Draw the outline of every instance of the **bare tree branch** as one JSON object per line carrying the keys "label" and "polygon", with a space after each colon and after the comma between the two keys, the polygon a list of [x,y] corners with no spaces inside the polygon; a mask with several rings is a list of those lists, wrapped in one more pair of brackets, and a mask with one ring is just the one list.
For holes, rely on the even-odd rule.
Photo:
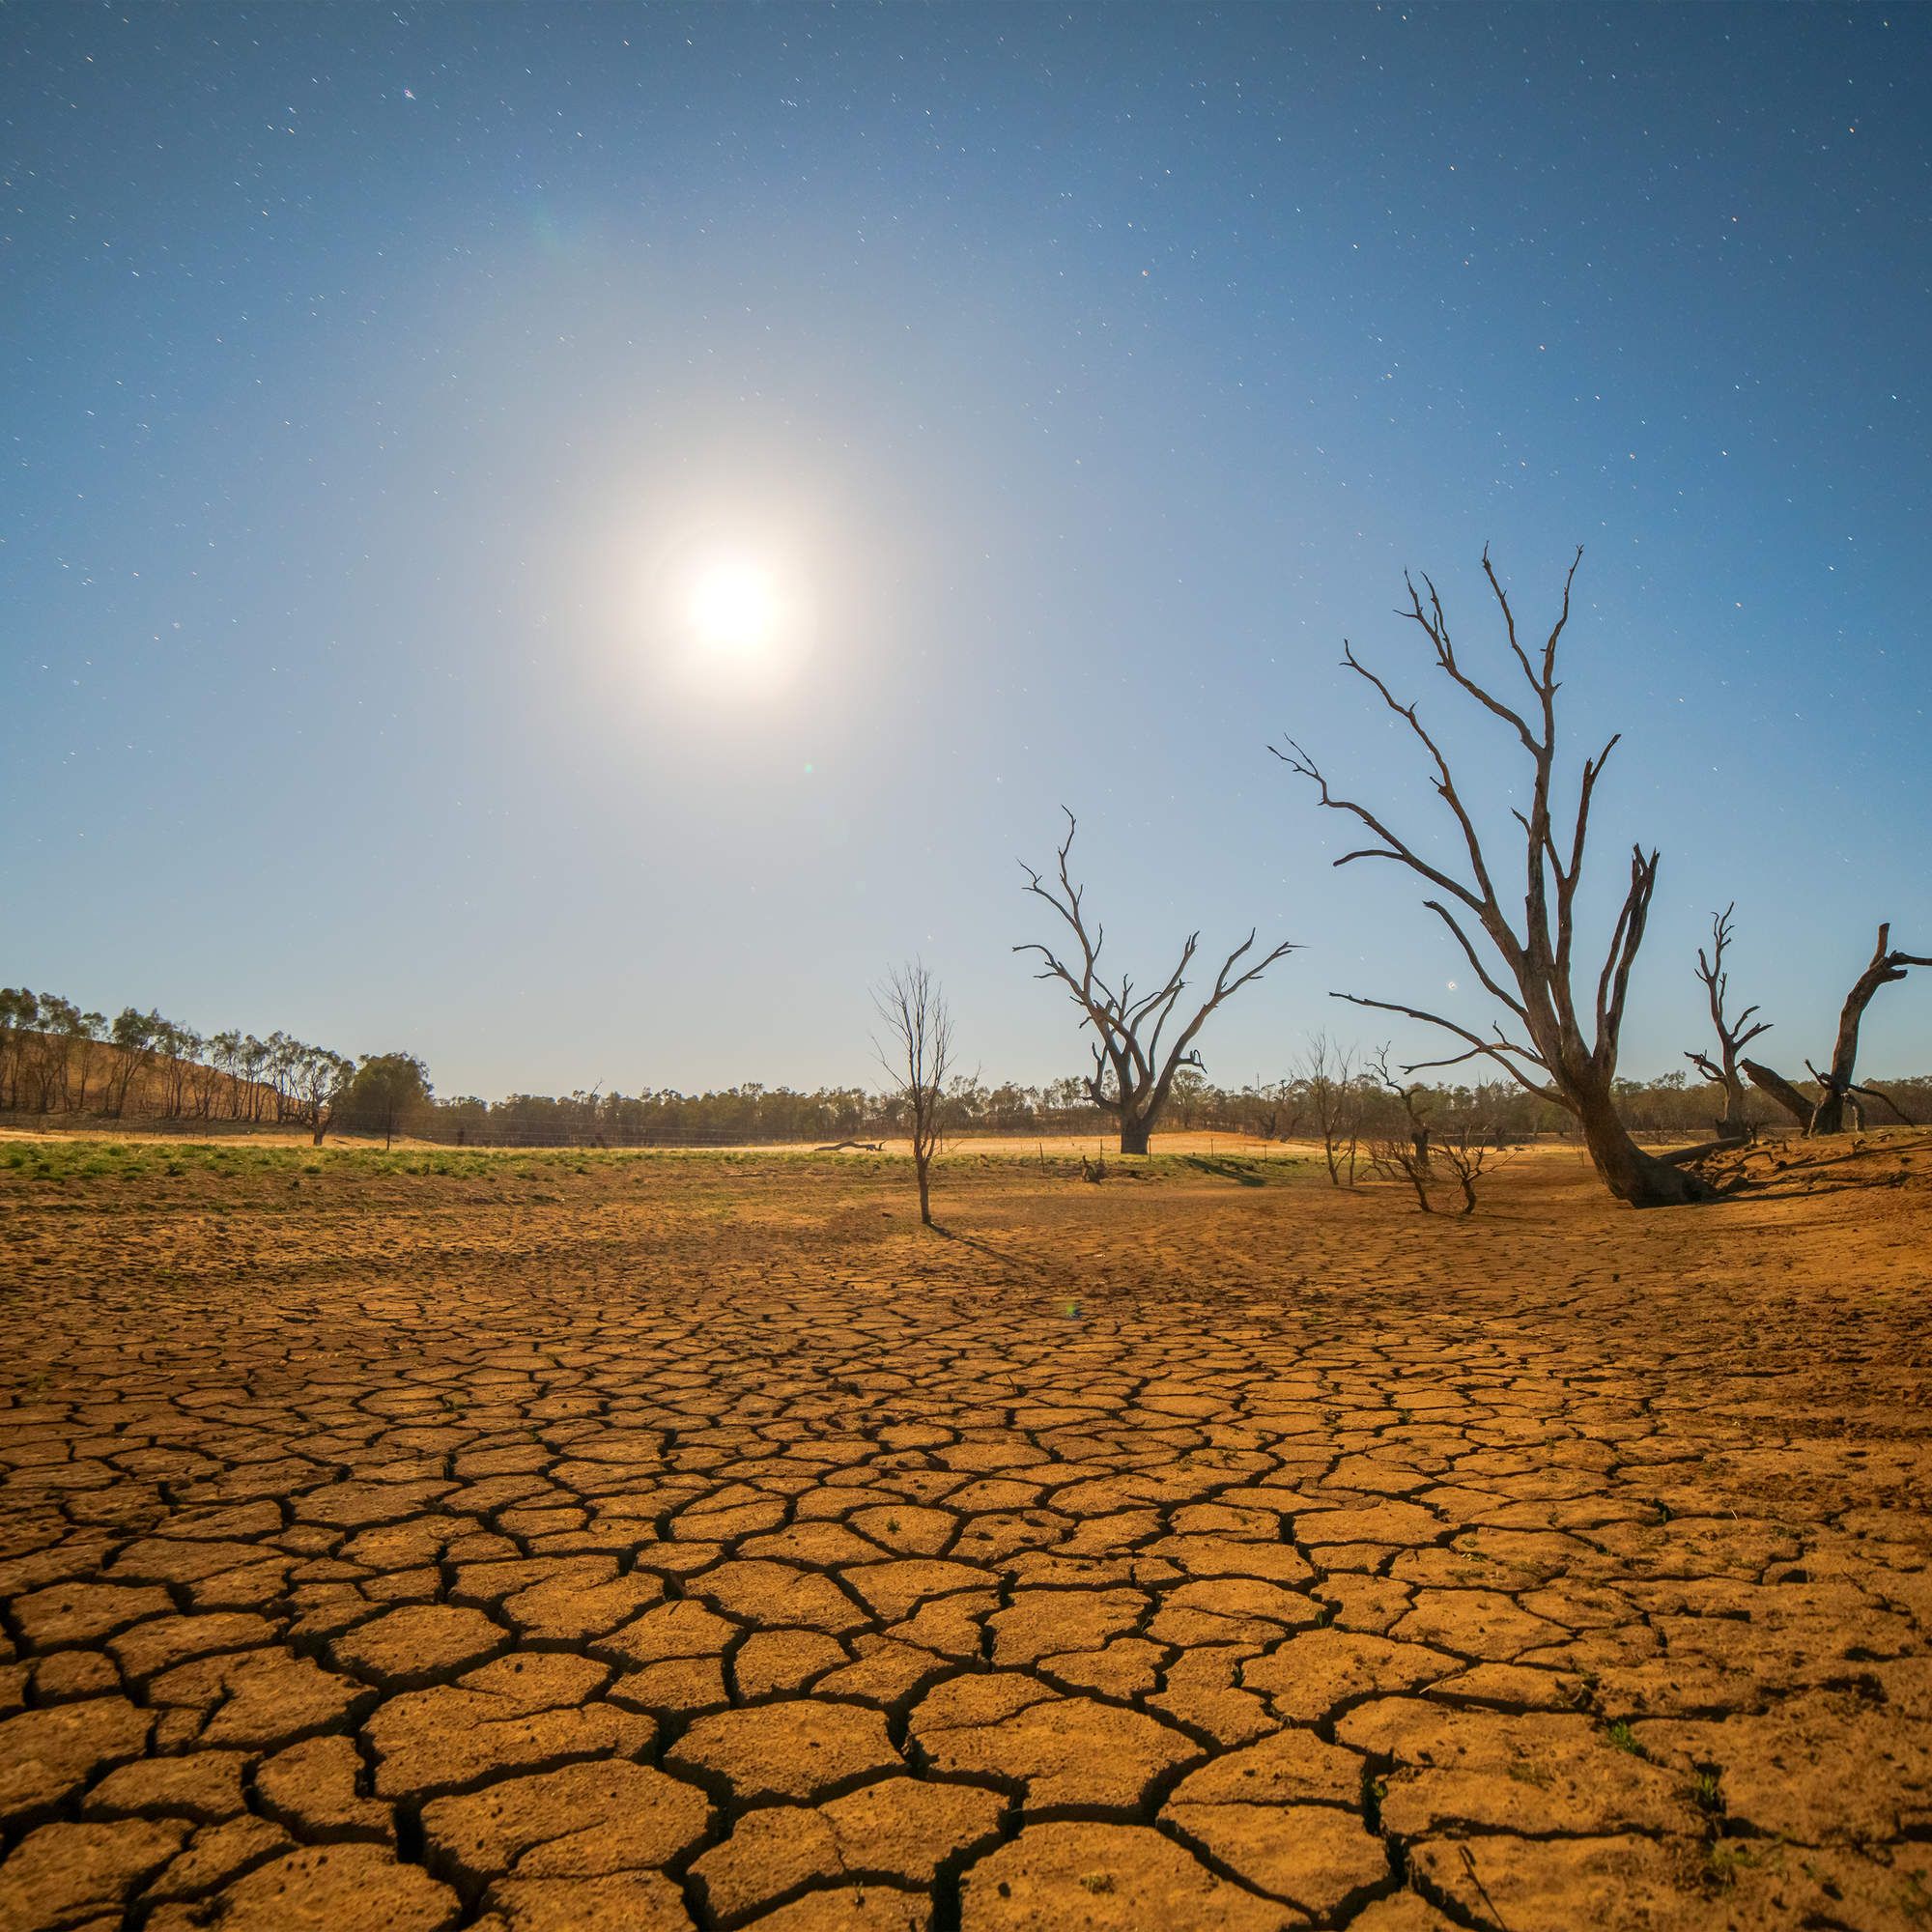
{"label": "bare tree branch", "polygon": [[1723,961],[1733,937],[1732,923],[1735,900],[1721,912],[1713,914],[1711,953],[1698,948],[1696,976],[1705,986],[1712,1024],[1719,1040],[1719,1058],[1716,1064],[1703,1052],[1686,1051],[1686,1058],[1723,1092],[1725,1107],[1719,1132],[1726,1137],[1745,1132],[1745,1086],[1739,1061],[1744,1048],[1771,1028],[1769,1022],[1750,1023],[1759,1007],[1750,1005],[1733,1019],[1727,1015],[1728,973]]}
{"label": "bare tree branch", "polygon": [[1559,1089],[1536,1083],[1506,1056],[1516,1055],[1528,1066],[1541,1066],[1541,1061],[1535,1050],[1514,1044],[1499,1035],[1495,1040],[1487,1040],[1458,1023],[1425,1010],[1358,995],[1331,991],[1330,997],[1370,1009],[1394,1012],[1438,1028],[1471,1043],[1465,1053],[1404,1065],[1403,1072],[1410,1073],[1463,1064],[1472,1059],[1485,1056],[1494,1059],[1518,1083],[1538,1096],[1567,1109],[1568,1104]]}
{"label": "bare tree branch", "polygon": [[1755,1086],[1774,1099],[1802,1127],[1808,1131],[1816,1110],[1815,1103],[1775,1070],[1754,1060],[1742,1058],[1739,1064],[1742,1070]]}
{"label": "bare tree branch", "polygon": [[1176,1016],[1199,948],[1199,931],[1187,936],[1175,967],[1154,989],[1135,995],[1132,980],[1123,975],[1117,988],[1109,985],[1098,969],[1105,929],[1096,923],[1090,936],[1083,902],[1084,889],[1072,881],[1068,860],[1078,822],[1066,809],[1067,833],[1057,850],[1057,886],[1022,861],[1027,892],[1048,903],[1075,937],[1080,962],[1077,970],[1039,941],[1014,946],[1015,953],[1037,953],[1044,963],[1036,978],[1059,980],[1082,1011],[1081,1027],[1094,1029],[1094,1070],[1087,1083],[1090,1098],[1120,1119],[1122,1152],[1143,1152],[1180,1067],[1202,1065],[1194,1042],[1208,1018],[1225,1002],[1297,947],[1285,941],[1237,973],[1257,943],[1255,929],[1226,956],[1207,996],[1171,1042],[1164,1044],[1169,1024]]}

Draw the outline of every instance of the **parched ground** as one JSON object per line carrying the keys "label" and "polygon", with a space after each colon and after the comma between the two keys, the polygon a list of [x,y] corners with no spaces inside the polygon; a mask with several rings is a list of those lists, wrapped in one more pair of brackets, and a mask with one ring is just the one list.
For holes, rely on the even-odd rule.
{"label": "parched ground", "polygon": [[1293,1165],[1173,1159],[1095,1186],[1009,1156],[956,1158],[941,1184],[948,1236],[914,1227],[901,1167],[862,1157],[522,1157],[0,1147],[0,1927],[490,1932],[1163,1928],[1917,1927],[1932,1924],[1932,1526],[1927,1515],[1932,1137],[1896,1135],[1714,1208],[1637,1216],[1602,1201],[1570,1154],[1524,1158],[1494,1183],[1476,1219],[1422,1218],[1386,1188],[1341,1196]]}

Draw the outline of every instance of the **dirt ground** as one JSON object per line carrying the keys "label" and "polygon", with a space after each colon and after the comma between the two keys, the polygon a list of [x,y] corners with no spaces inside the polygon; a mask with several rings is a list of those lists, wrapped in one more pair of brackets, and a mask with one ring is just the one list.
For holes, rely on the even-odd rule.
{"label": "dirt ground", "polygon": [[1707,1208],[1636,1215],[1605,1201],[1569,1152],[1525,1155],[1490,1185],[1475,1218],[1423,1217],[1388,1187],[1335,1193],[1305,1163],[1201,1149],[1085,1183],[1065,1157],[965,1149],[940,1177],[941,1235],[917,1229],[903,1163],[870,1156],[475,1154],[8,1142],[0,1155],[0,1927],[248,1932],[1008,1932],[1499,1928],[1932,1926],[1931,1136],[1898,1134],[1763,1175],[1764,1189]]}

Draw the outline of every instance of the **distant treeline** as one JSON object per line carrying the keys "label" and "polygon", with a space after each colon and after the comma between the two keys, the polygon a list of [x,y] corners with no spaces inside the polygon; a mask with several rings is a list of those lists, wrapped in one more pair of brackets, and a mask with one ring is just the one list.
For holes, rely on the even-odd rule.
{"label": "distant treeline", "polygon": [[[856,1089],[795,1090],[749,1085],[713,1093],[573,1094],[566,1096],[517,1094],[496,1103],[473,1097],[430,1101],[409,1131],[470,1145],[622,1145],[862,1140],[896,1134],[902,1125],[897,1099]],[[1403,1128],[1408,1117],[1400,1096],[1372,1076],[1340,1070],[1227,1090],[1199,1077],[1179,1080],[1161,1127],[1164,1132],[1218,1130],[1270,1139],[1324,1138],[1324,1130],[1368,1140]],[[947,1091],[944,1124],[952,1135],[1117,1132],[1117,1120],[1088,1099],[1082,1080],[1069,1078],[1039,1086],[957,1080]],[[1505,1140],[1571,1132],[1571,1116],[1505,1081],[1460,1087],[1415,1084],[1408,1089],[1435,1132]],[[1619,1109],[1633,1131],[1698,1137],[1712,1133],[1723,1097],[1707,1083],[1680,1072],[1654,1080],[1618,1083]],[[1932,1120],[1932,1075],[1882,1082],[1914,1120]],[[1761,1126],[1782,1123],[1777,1108],[1754,1095],[1750,1112]]]}
{"label": "distant treeline", "polygon": [[234,1029],[206,1035],[153,1010],[126,1008],[111,1020],[61,996],[0,986],[0,1117],[93,1118],[121,1122],[274,1124],[318,1130],[327,1124],[390,1132],[401,1110],[428,1100],[428,1084],[410,1056],[381,1055],[363,1062],[276,1031],[265,1038]]}
{"label": "distant treeline", "polygon": [[[420,1061],[396,1053],[356,1059],[275,1032],[264,1038],[236,1029],[209,1035],[130,1007],[111,1020],[57,996],[0,987],[0,1115],[190,1123],[199,1121],[394,1132],[465,1145],[691,1145],[763,1142],[821,1143],[890,1136],[899,1129],[898,1101],[856,1087],[803,1092],[753,1084],[690,1095],[676,1091],[437,1098]],[[1218,1130],[1278,1140],[1356,1134],[1365,1140],[1400,1129],[1408,1116],[1399,1094],[1329,1041],[1279,1081],[1219,1088],[1191,1068],[1178,1075],[1162,1130]],[[1070,1077],[1037,1086],[956,1079],[946,1092],[945,1127],[952,1135],[1106,1133],[1118,1123],[1089,1099],[1084,1081]],[[1571,1131],[1570,1116],[1508,1082],[1460,1086],[1416,1084],[1409,1089],[1435,1132],[1506,1140]],[[1677,1071],[1653,1080],[1617,1082],[1618,1109],[1631,1130],[1696,1137],[1710,1134],[1723,1096],[1707,1081]],[[1932,1075],[1878,1082],[1914,1122],[1932,1121]],[[1753,1092],[1748,1104],[1759,1124],[1779,1124],[1777,1109]]]}
{"label": "distant treeline", "polygon": [[298,1122],[311,1119],[338,1081],[343,1058],[277,1032],[265,1039],[235,1030],[207,1035],[152,1011],[127,1008],[111,1020],[58,995],[0,986],[0,1110],[27,1114],[95,1114],[102,1116]]}

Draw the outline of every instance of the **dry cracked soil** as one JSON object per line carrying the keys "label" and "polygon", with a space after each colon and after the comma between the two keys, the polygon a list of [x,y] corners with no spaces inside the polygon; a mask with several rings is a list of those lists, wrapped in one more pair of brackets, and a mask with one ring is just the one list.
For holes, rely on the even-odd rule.
{"label": "dry cracked soil", "polygon": [[960,1155],[942,1174],[943,1235],[915,1227],[897,1164],[857,1158],[400,1156],[271,1148],[201,1156],[98,1148],[0,1172],[0,1923],[7,1931],[728,1932],[1508,1928],[1921,1927],[1932,1923],[1932,1534],[1925,1513],[1932,1140],[1898,1135],[1715,1208],[1637,1216],[1603,1201],[1570,1154],[1528,1157],[1493,1182],[1474,1219],[1422,1218],[1385,1188],[1334,1193],[1304,1167],[1170,1159],[1097,1186],[1016,1158]]}

